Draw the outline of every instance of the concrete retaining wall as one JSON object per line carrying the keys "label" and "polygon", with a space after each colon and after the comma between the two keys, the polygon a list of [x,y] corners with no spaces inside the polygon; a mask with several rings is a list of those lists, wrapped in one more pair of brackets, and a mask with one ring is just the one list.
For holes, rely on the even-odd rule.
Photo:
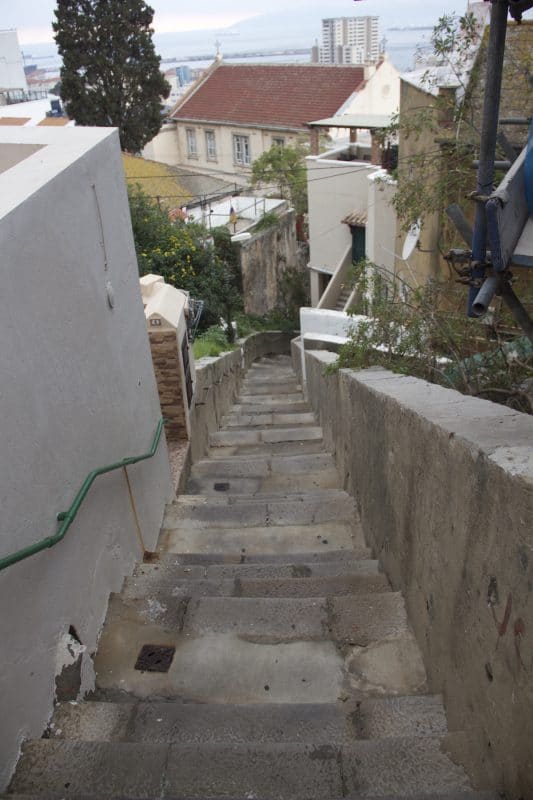
{"label": "concrete retaining wall", "polygon": [[[330,352],[306,352],[308,398],[319,415],[328,447],[334,451],[347,489],[356,496],[367,538],[394,586],[405,594],[411,621],[424,655],[431,689],[444,695],[450,730],[463,732],[454,738],[456,753],[480,786],[500,786],[510,798],[533,797],[533,418],[486,401],[475,399],[414,378],[402,377],[381,369],[324,374],[326,365],[336,359]],[[300,371],[300,348],[293,342],[294,367]]]}
{"label": "concrete retaining wall", "polygon": [[221,419],[228,411],[238,393],[244,373],[256,359],[269,354],[289,353],[291,336],[289,333],[267,331],[253,334],[239,341],[239,349],[214,357],[207,357],[196,361],[196,379],[195,392],[190,420],[191,426],[191,444],[190,457],[193,463],[204,456],[208,447],[209,435],[220,427]]}

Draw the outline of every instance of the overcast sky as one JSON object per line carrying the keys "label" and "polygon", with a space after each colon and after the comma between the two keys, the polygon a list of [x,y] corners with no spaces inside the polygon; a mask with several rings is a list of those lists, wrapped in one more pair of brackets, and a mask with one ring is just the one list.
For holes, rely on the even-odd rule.
{"label": "overcast sky", "polygon": [[[219,29],[266,14],[300,13],[320,19],[329,16],[347,16],[371,14],[379,15],[382,30],[391,25],[433,25],[441,14],[453,12],[463,13],[468,0],[356,0],[265,0],[188,0],[152,0],[150,4],[155,9],[154,28],[159,33]],[[51,26],[56,0],[0,0],[0,28],[18,28],[20,45],[53,40]]]}
{"label": "overcast sky", "polygon": [[[432,24],[441,13],[453,11],[462,12],[466,5],[466,0],[388,0],[285,0],[233,0],[225,2],[218,0],[196,0],[186,3],[181,0],[152,0],[151,5],[155,9],[154,28],[158,33],[206,29],[219,29],[263,14],[284,13],[291,11],[315,16],[319,19],[326,16],[369,14],[380,14],[382,26],[402,24],[407,25]],[[52,40],[51,22],[56,0],[0,0],[0,27],[5,28],[18,28],[21,45]]]}

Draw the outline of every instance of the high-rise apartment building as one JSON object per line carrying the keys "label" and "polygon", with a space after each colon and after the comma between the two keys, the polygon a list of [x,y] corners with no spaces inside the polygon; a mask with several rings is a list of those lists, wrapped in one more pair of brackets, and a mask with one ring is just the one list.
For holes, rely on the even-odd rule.
{"label": "high-rise apartment building", "polygon": [[318,48],[318,62],[325,64],[355,64],[374,63],[378,61],[380,56],[378,20],[378,16],[363,16],[359,17],[345,17],[322,19],[322,46]]}

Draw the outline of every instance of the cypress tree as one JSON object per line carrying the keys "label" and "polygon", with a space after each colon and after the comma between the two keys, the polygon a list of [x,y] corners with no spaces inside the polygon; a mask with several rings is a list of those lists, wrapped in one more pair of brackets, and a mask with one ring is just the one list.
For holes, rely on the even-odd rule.
{"label": "cypress tree", "polygon": [[167,98],[171,88],[160,72],[160,58],[156,55],[152,39],[153,30],[151,26],[154,12],[143,0],[58,0],[53,27],[59,52],[63,59],[60,77],[62,98],[68,115],[80,125],[115,126],[119,129],[121,146],[124,151],[136,153],[159,132],[161,125],[161,98]]}

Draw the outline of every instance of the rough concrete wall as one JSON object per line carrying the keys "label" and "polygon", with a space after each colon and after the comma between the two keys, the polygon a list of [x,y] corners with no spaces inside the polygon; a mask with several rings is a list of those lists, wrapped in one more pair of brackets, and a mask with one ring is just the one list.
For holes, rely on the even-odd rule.
{"label": "rough concrete wall", "polygon": [[186,427],[184,400],[182,388],[182,372],[176,331],[157,333],[150,332],[149,337],[155,374],[163,416],[169,421],[165,425],[166,434],[169,440],[187,439],[187,425]]}
{"label": "rough concrete wall", "polygon": [[[404,592],[415,633],[424,655],[431,689],[444,695],[450,730],[464,732],[456,741],[456,757],[462,760],[480,786],[500,786],[510,798],[533,797],[533,590],[533,418],[486,401],[470,398],[414,378],[398,376],[381,369],[324,374],[324,367],[335,358],[331,353],[306,352],[306,365],[309,397],[323,424],[327,446],[334,450],[347,489],[356,496],[368,540],[395,588]],[[295,367],[299,367],[299,347],[294,342]]]}
{"label": "rough concrete wall", "polygon": [[239,391],[243,375],[254,360],[269,354],[289,353],[291,335],[281,332],[262,332],[251,335],[240,342],[240,348],[217,357],[207,357],[196,361],[196,378],[195,391],[191,413],[191,459],[193,463],[203,457],[207,451],[210,433],[219,429],[222,418],[229,409]]}
{"label": "rough concrete wall", "polygon": [[247,314],[262,316],[273,310],[280,302],[280,279],[283,272],[287,267],[297,267],[298,263],[295,221],[295,213],[292,209],[279,218],[279,222],[276,226],[254,234],[248,242],[241,243],[240,251],[240,260],[245,308]]}
{"label": "rough concrete wall", "polygon": [[[0,206],[10,203],[10,212],[0,214],[0,271],[4,309],[0,319],[2,389],[0,393],[0,490],[2,515],[0,552],[3,556],[54,533],[57,513],[69,507],[89,470],[148,451],[161,416],[139,288],[133,240],[117,132],[81,128],[58,131],[25,129],[22,136],[51,141],[52,154],[47,147],[0,176]],[[52,711],[56,674],[61,671],[67,653],[64,641],[72,624],[84,646],[81,681],[82,690],[92,687],[92,657],[106,612],[110,592],[118,590],[142,552],[125,476],[121,469],[99,477],[93,485],[64,541],[0,573],[0,789],[7,783],[23,739],[40,736]],[[127,468],[141,532],[148,550],[155,546],[166,501],[170,498],[170,477],[164,436],[155,458]],[[114,289],[114,308],[109,307],[106,286],[108,280]],[[85,154],[69,163],[70,155],[86,142]],[[98,194],[102,224],[101,228],[92,183]],[[106,246],[107,263],[104,267],[102,239]]]}

